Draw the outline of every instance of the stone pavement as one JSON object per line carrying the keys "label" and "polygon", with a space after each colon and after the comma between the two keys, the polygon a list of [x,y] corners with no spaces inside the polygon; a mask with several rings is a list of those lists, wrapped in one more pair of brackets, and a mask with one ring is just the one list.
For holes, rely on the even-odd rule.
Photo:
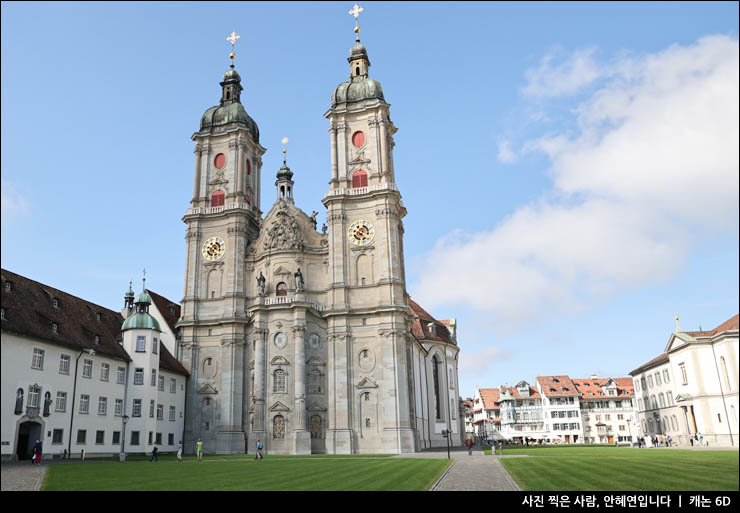
{"label": "stone pavement", "polygon": [[38,491],[40,488],[47,470],[47,465],[42,463],[41,465],[33,465],[28,461],[19,464],[11,463],[3,463],[0,469],[0,475],[1,491]]}
{"label": "stone pavement", "polygon": [[[527,457],[525,456],[485,456],[481,450],[475,447],[472,455],[468,455],[467,449],[450,448],[450,456],[453,460],[453,464],[432,487],[430,491],[521,491],[519,487],[503,467],[499,460],[503,457]],[[394,456],[398,458],[408,457],[417,458],[447,458],[447,448],[427,450],[417,453]]]}

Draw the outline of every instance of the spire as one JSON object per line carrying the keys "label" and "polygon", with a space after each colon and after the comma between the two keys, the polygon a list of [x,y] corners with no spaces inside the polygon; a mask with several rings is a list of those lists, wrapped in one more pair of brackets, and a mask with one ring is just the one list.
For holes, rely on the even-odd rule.
{"label": "spire", "polygon": [[360,31],[358,19],[360,14],[364,9],[355,4],[353,9],[348,13],[355,18],[355,28],[356,38],[355,45],[351,48],[348,60],[350,64],[350,77],[353,82],[360,81],[368,77],[368,70],[370,66],[370,62],[365,47],[360,42],[359,35]]}
{"label": "spire", "polygon": [[277,179],[275,183],[277,188],[277,196],[278,200],[284,200],[293,202],[293,187],[294,183],[292,180],[293,173],[287,165],[287,148],[288,138],[284,137],[281,141],[284,147],[282,151],[283,155],[283,164],[277,174]]}
{"label": "spire", "polygon": [[676,326],[676,332],[682,332],[682,330],[679,323],[679,317],[678,315],[674,315],[674,318]]}
{"label": "spire", "polygon": [[235,69],[234,59],[236,55],[234,51],[235,42],[241,37],[234,31],[232,31],[231,35],[225,39],[232,44],[232,50],[228,57],[231,59],[230,69],[226,71],[220,84],[222,87],[222,98],[220,104],[221,106],[236,103],[240,103],[240,94],[243,89],[241,85],[241,77]]}
{"label": "spire", "polygon": [[354,31],[356,34],[356,43],[359,44],[360,42],[359,33],[360,35],[360,30],[358,20],[360,13],[364,11],[364,9],[355,4],[352,10],[349,11],[349,14],[355,18],[356,25]]}
{"label": "spire", "polygon": [[125,306],[129,311],[133,309],[134,305],[134,298],[135,294],[132,288],[132,281],[130,281],[128,290],[125,294],[124,301],[125,299]]}
{"label": "spire", "polygon": [[236,41],[241,37],[234,31],[233,30],[230,36],[225,39],[230,42],[232,46],[232,50],[229,56],[231,60],[230,68],[234,69],[235,68],[234,61],[236,54],[235,56],[234,48]]}

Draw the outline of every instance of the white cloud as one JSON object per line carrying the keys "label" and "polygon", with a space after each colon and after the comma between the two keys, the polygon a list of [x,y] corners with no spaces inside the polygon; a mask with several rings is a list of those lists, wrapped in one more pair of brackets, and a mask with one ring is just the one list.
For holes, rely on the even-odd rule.
{"label": "white cloud", "polygon": [[525,73],[528,82],[522,91],[526,96],[541,97],[550,97],[574,94],[589,85],[602,76],[604,72],[593,59],[594,49],[589,49],[576,52],[560,65],[552,65],[557,55],[549,54],[542,58],[538,68],[528,69]]}
{"label": "white cloud", "polygon": [[497,156],[500,162],[507,164],[513,163],[517,160],[517,156],[511,149],[510,145],[508,141],[500,141],[499,144],[499,151]]}
{"label": "white cloud", "polygon": [[18,191],[13,184],[3,179],[1,183],[0,198],[0,210],[2,214],[2,219],[3,223],[7,222],[18,216],[26,214],[29,210],[29,206],[23,194]]}
{"label": "white cloud", "polygon": [[[523,206],[485,232],[467,234],[458,230],[438,242],[425,264],[415,295],[429,307],[445,304],[467,304],[482,312],[493,313],[500,322],[514,327],[545,313],[574,312],[590,301],[608,296],[616,291],[672,278],[696,243],[708,234],[737,237],[738,221],[739,118],[738,41],[724,36],[711,36],[689,47],[673,46],[659,53],[615,63],[613,75],[601,87],[574,108],[578,129],[574,134],[563,132],[522,144],[524,151],[540,150],[549,156],[554,188],[537,202]],[[565,70],[550,69],[552,76],[568,77],[574,58],[565,63]]]}

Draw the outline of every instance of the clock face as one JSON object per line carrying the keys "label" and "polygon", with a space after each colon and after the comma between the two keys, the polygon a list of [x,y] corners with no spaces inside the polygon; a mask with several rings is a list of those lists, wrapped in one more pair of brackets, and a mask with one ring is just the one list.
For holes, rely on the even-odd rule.
{"label": "clock face", "polygon": [[222,238],[218,237],[213,237],[204,242],[202,249],[202,254],[205,259],[211,261],[216,261],[222,259],[224,255],[225,251],[225,244]]}
{"label": "clock face", "polygon": [[354,244],[358,246],[367,246],[374,240],[375,230],[372,224],[366,221],[360,220],[352,223],[348,230],[348,239]]}

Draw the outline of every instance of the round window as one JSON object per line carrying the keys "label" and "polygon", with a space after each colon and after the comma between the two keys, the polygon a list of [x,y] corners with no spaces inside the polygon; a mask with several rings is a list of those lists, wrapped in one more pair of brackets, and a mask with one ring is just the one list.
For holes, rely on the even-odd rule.
{"label": "round window", "polygon": [[223,153],[219,153],[215,158],[214,160],[214,164],[216,168],[221,169],[225,166],[226,161],[226,157]]}
{"label": "round window", "polygon": [[360,147],[364,146],[365,142],[365,135],[362,131],[358,131],[353,134],[352,138],[352,142],[355,147]]}

